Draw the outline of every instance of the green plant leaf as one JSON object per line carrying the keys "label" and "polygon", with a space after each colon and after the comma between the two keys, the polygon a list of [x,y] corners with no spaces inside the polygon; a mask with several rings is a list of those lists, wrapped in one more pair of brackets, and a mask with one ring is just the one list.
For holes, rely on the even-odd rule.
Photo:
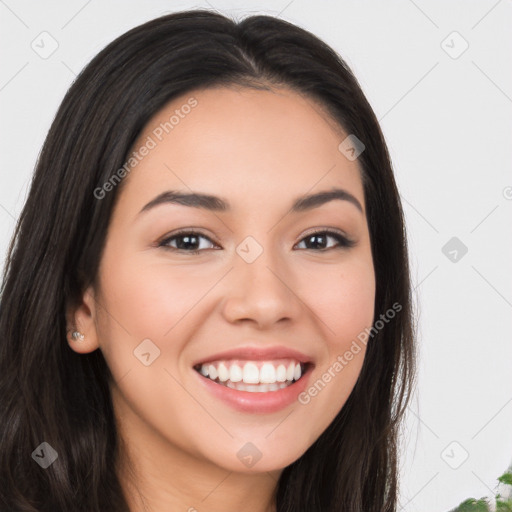
{"label": "green plant leaf", "polygon": [[509,500],[505,501],[500,500],[496,500],[496,512],[512,512],[512,501]]}
{"label": "green plant leaf", "polygon": [[504,484],[508,485],[512,485],[512,473],[510,472],[505,472],[504,474],[499,477],[498,476],[498,481]]}
{"label": "green plant leaf", "polygon": [[473,498],[470,498],[461,503],[458,507],[452,510],[451,512],[489,512],[489,507],[488,503],[485,498],[480,498],[482,499],[477,500]]}

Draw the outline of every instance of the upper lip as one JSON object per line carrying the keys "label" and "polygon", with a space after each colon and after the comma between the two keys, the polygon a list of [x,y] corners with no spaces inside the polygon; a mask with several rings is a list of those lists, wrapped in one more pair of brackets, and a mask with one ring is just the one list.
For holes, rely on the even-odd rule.
{"label": "upper lip", "polygon": [[235,348],[204,357],[194,362],[193,366],[219,360],[228,360],[232,359],[247,360],[255,360],[259,361],[263,360],[286,359],[294,359],[302,363],[311,363],[313,358],[299,351],[283,346],[260,347],[252,346],[244,346]]}

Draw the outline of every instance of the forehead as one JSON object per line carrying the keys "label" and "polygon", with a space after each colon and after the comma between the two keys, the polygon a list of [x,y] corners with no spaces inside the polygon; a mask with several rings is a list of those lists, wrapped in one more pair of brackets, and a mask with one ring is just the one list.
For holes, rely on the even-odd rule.
{"label": "forehead", "polygon": [[340,186],[349,190],[363,202],[363,193],[358,162],[348,160],[338,148],[346,136],[343,130],[317,102],[286,88],[269,91],[237,87],[218,87],[193,91],[174,99],[166,105],[149,121],[133,146],[134,152],[144,146],[151,147],[140,160],[134,161],[128,177],[126,187],[143,199],[160,192],[165,188],[199,190],[220,195],[262,196],[282,202],[283,195],[297,196],[314,190]]}

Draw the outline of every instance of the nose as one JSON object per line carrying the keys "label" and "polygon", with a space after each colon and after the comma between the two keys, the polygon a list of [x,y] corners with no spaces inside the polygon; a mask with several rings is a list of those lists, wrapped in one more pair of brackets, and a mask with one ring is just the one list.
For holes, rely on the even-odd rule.
{"label": "nose", "polygon": [[304,305],[299,296],[297,277],[282,263],[270,255],[270,251],[265,250],[254,262],[248,263],[236,255],[234,268],[230,273],[229,282],[225,286],[230,289],[225,293],[222,311],[226,320],[231,323],[253,323],[260,329],[268,328],[280,322],[290,322],[298,319],[303,312]]}

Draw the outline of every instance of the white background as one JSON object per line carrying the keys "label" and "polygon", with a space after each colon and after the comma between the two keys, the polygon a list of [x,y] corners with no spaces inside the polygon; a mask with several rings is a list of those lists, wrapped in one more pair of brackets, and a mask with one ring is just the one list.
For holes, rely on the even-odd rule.
{"label": "white background", "polygon": [[[413,276],[419,316],[420,363],[417,393],[409,411],[402,461],[401,511],[446,512],[467,498],[491,495],[498,477],[512,461],[512,285],[512,175],[510,171],[512,120],[512,0],[442,1],[409,0],[381,2],[283,0],[239,3],[220,0],[202,3],[159,1],[150,2],[81,0],[36,2],[0,0],[0,245],[1,263],[27,192],[35,161],[59,104],[75,76],[105,45],[132,27],[166,13],[198,7],[214,8],[237,19],[252,14],[273,14],[308,29],[333,47],[351,66],[376,113],[388,142],[407,218]],[[56,51],[45,60],[30,47],[45,30],[59,43]],[[442,247],[455,236],[469,249],[463,257],[461,251],[444,256]],[[469,48],[455,59],[464,46],[464,39]]]}

